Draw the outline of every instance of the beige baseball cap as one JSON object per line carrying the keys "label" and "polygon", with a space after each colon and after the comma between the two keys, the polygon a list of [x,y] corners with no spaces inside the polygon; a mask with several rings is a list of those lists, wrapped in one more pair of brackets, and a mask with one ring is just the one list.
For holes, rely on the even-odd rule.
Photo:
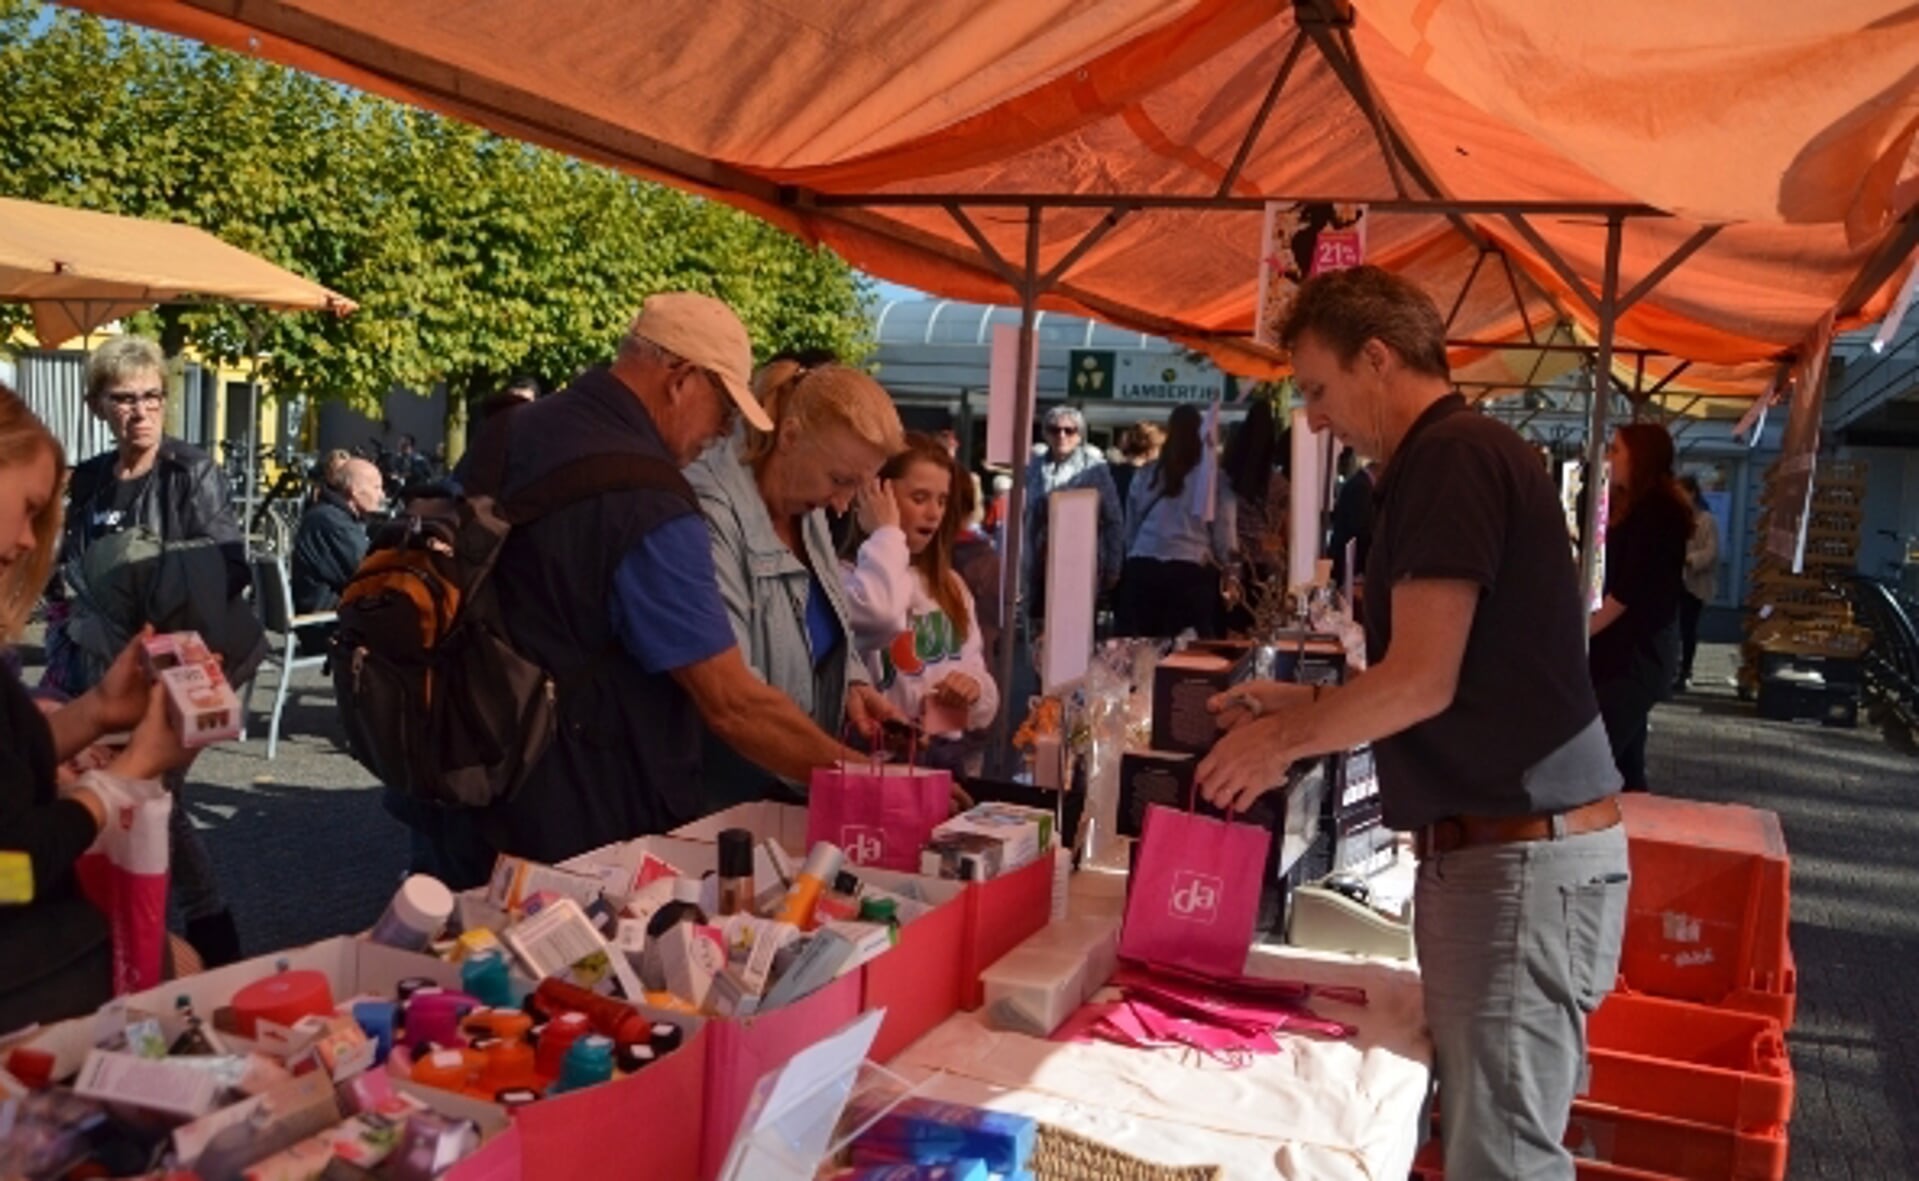
{"label": "beige baseball cap", "polygon": [[748,423],[765,432],[774,425],[751,391],[752,353],[747,331],[733,310],[726,303],[706,295],[683,291],[654,294],[646,298],[632,329],[634,334],[717,376]]}

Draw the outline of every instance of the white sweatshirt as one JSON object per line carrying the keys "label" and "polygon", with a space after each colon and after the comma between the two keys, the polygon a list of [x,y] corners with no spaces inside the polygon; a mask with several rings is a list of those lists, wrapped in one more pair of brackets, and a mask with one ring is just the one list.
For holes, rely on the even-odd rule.
{"label": "white sweatshirt", "polygon": [[[999,694],[986,662],[973,598],[956,576],[954,581],[973,621],[965,641],[957,641],[955,625],[926,590],[920,573],[912,567],[903,532],[884,526],[862,544],[855,562],[842,564],[854,642],[877,687],[908,719],[923,720],[924,704],[933,688],[953,672],[962,672],[980,684],[980,696],[968,712],[967,731],[989,727],[998,710]],[[935,736],[955,736],[960,732],[953,727],[928,727]]]}

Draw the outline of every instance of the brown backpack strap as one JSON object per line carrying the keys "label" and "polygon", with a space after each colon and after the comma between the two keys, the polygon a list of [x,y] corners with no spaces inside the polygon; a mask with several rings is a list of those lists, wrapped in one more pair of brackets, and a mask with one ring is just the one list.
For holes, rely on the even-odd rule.
{"label": "brown backpack strap", "polygon": [[697,513],[698,503],[696,495],[677,467],[665,460],[624,452],[595,454],[564,464],[513,495],[503,506],[503,515],[513,526],[521,525],[583,500],[615,491],[652,490],[671,494]]}
{"label": "brown backpack strap", "polygon": [[509,422],[512,416],[511,408],[495,414],[485,424],[471,449],[463,483],[468,491],[497,497],[505,481],[510,437]]}

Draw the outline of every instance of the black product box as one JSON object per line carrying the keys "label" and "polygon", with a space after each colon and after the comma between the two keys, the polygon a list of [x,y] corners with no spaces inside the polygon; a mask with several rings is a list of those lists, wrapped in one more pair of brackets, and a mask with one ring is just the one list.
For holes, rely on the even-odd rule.
{"label": "black product box", "polygon": [[[1191,809],[1203,815],[1225,819],[1225,812],[1193,793],[1193,779],[1201,756],[1185,752],[1135,751],[1122,754],[1116,830],[1122,835],[1137,838],[1142,834],[1147,805],[1155,804],[1181,810]],[[1286,797],[1281,790],[1262,795],[1249,810],[1232,818],[1271,831],[1278,830]]]}
{"label": "black product box", "polygon": [[1384,826],[1380,801],[1375,797],[1352,809],[1345,815],[1329,824],[1327,831],[1331,841],[1331,873],[1349,873],[1368,876],[1392,864],[1397,855],[1394,832]]}
{"label": "black product box", "polygon": [[1158,751],[1202,754],[1210,750],[1220,734],[1214,716],[1207,707],[1209,700],[1241,679],[1243,663],[1215,653],[1188,651],[1171,654],[1157,664],[1153,682],[1152,745]]}
{"label": "black product box", "polygon": [[1347,671],[1346,652],[1338,636],[1326,633],[1278,632],[1270,646],[1254,657],[1251,674],[1263,679],[1329,686],[1344,684]]}
{"label": "black product box", "polygon": [[1325,813],[1327,820],[1334,821],[1364,807],[1370,802],[1377,808],[1379,785],[1374,756],[1369,746],[1362,746],[1330,758],[1334,789],[1328,792]]}

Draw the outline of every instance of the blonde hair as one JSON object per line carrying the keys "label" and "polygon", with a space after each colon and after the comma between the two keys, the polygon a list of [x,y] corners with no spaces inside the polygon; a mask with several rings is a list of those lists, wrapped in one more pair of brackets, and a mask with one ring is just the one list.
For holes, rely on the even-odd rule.
{"label": "blonde hair", "polygon": [[807,432],[838,425],[890,457],[904,446],[904,431],[892,399],[870,374],[836,363],[807,369],[794,361],[780,360],[763,367],[754,377],[753,390],[774,424],[771,431],[763,432],[747,427],[742,459],[757,468],[773,453],[779,433],[787,421],[797,421]]}
{"label": "blonde hair", "polygon": [[21,634],[31,610],[43,592],[50,573],[61,532],[63,500],[57,483],[65,467],[64,451],[59,442],[13,390],[0,383],[0,468],[28,464],[43,454],[51,455],[57,484],[34,519],[35,544],[32,551],[0,576],[0,642],[12,642]]}
{"label": "blonde hair", "polygon": [[88,402],[97,410],[99,397],[111,385],[130,376],[149,372],[164,374],[166,363],[164,355],[158,343],[143,337],[129,335],[112,338],[93,350],[86,363],[85,378]]}

